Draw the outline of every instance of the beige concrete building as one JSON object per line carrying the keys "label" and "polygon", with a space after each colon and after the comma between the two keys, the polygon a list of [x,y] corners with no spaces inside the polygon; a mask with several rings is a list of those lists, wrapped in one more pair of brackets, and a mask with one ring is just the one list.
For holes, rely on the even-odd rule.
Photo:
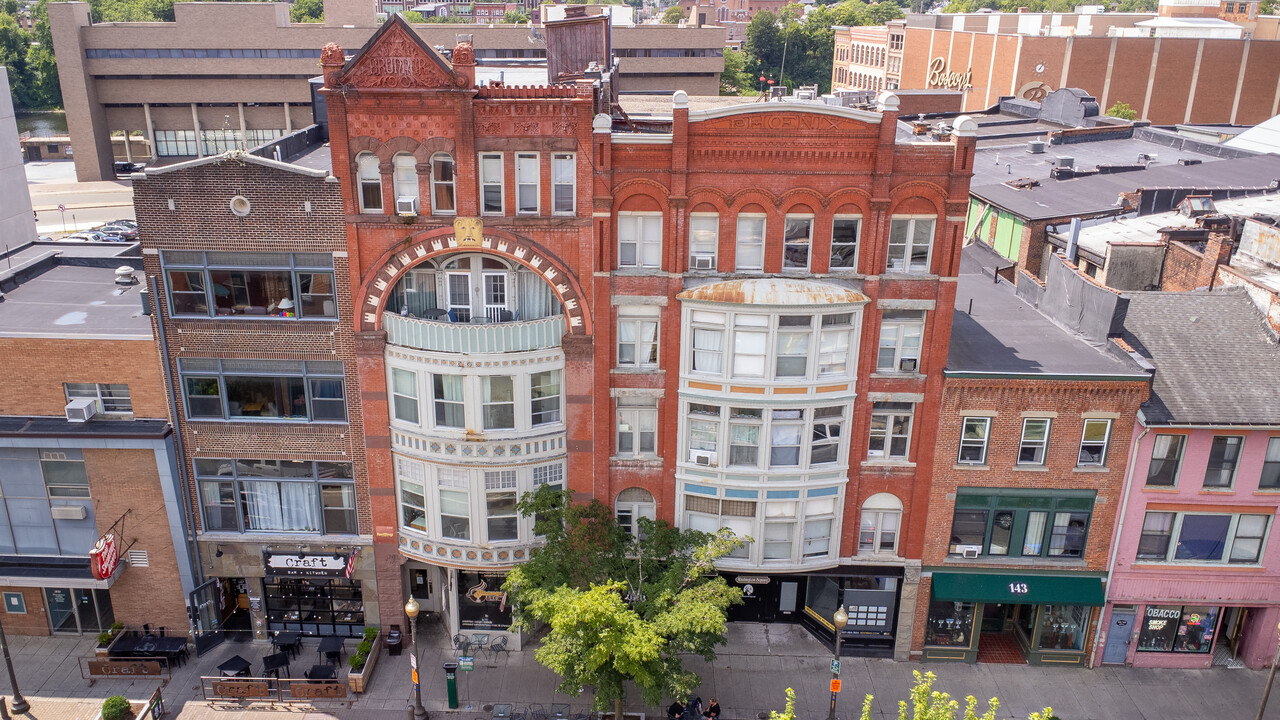
{"label": "beige concrete building", "polygon": [[[317,76],[321,47],[330,42],[353,48],[362,46],[378,26],[373,6],[328,0],[323,23],[291,24],[288,3],[179,3],[172,23],[92,23],[87,2],[53,3],[49,15],[78,177],[82,181],[112,178],[111,132],[139,131],[152,141],[156,158],[206,156],[244,145],[253,146],[309,125],[313,120],[308,79]],[[613,44],[620,63],[615,79],[621,92],[669,92],[682,88],[692,95],[718,93],[725,29],[716,27],[692,28],[655,25],[613,28]],[[419,24],[413,30],[430,46],[452,48],[459,33],[472,33],[478,64],[506,62],[535,63],[546,56],[545,34],[525,26],[497,25]]]}

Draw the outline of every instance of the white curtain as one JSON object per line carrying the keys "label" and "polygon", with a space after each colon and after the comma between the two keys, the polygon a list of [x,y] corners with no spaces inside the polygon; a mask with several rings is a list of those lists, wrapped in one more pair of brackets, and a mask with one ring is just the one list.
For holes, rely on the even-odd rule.
{"label": "white curtain", "polygon": [[316,499],[316,487],[313,483],[292,482],[280,484],[282,503],[283,530],[316,532],[320,531],[320,524]]}
{"label": "white curtain", "polygon": [[560,314],[560,305],[553,295],[551,287],[538,275],[528,270],[520,270],[517,274],[517,281],[519,296],[519,302],[517,306],[520,320],[532,320]]}
{"label": "white curtain", "polygon": [[295,482],[283,483],[272,481],[251,481],[241,480],[247,511],[247,530],[268,531],[305,531],[314,532],[320,529],[316,499],[316,486],[311,483]]}

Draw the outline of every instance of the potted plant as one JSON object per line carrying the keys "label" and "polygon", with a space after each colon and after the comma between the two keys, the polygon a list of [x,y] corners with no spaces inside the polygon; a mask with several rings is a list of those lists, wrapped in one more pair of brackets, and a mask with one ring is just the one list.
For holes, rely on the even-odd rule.
{"label": "potted plant", "polygon": [[123,623],[119,622],[114,622],[108,629],[97,636],[97,645],[95,650],[95,654],[101,656],[109,655],[111,645],[124,629]]}
{"label": "potted plant", "polygon": [[382,645],[383,639],[377,626],[369,626],[364,629],[364,638],[349,659],[350,670],[348,676],[348,683],[351,693],[360,693],[364,691],[371,679],[373,670]]}
{"label": "potted plant", "polygon": [[131,702],[125,696],[110,696],[103,703],[101,713],[102,720],[130,720],[134,717],[134,713]]}

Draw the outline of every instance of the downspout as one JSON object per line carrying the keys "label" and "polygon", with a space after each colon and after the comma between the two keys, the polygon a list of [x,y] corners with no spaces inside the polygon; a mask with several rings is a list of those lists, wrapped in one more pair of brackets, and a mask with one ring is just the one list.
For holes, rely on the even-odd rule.
{"label": "downspout", "polygon": [[[194,519],[194,511],[191,506],[190,483],[187,471],[185,450],[182,433],[177,422],[179,415],[171,364],[169,358],[163,318],[159,304],[158,279],[154,276],[149,280],[151,309],[155,315],[163,361],[164,373],[170,391],[168,397],[177,452],[178,467],[187,535],[188,554],[192,569],[193,582],[196,588],[203,584],[204,578],[201,564],[198,559],[198,546],[195,540]],[[188,606],[189,629],[193,631],[197,629],[194,615]]]}
{"label": "downspout", "polygon": [[[1125,478],[1122,503],[1119,511],[1112,549],[1107,570],[1105,593],[1108,597],[1111,591],[1113,575],[1126,513],[1129,500],[1134,468],[1137,457],[1137,449],[1145,435],[1149,433],[1151,429],[1144,426],[1142,433],[1131,443],[1131,450]],[[1091,670],[1095,664],[1094,659],[1097,655],[1099,642],[1103,628],[1102,619],[1100,615],[1093,643],[1093,650],[1088,659],[1088,666]]]}

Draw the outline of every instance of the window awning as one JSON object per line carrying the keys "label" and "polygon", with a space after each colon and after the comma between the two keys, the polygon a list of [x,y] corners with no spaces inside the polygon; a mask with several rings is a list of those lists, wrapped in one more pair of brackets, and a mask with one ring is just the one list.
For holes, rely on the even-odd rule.
{"label": "window awning", "polygon": [[1101,577],[1070,574],[1044,574],[1031,572],[997,573],[971,572],[936,572],[932,573],[932,591],[934,600],[1026,604],[1057,604],[1099,606],[1104,605],[1105,595]]}

